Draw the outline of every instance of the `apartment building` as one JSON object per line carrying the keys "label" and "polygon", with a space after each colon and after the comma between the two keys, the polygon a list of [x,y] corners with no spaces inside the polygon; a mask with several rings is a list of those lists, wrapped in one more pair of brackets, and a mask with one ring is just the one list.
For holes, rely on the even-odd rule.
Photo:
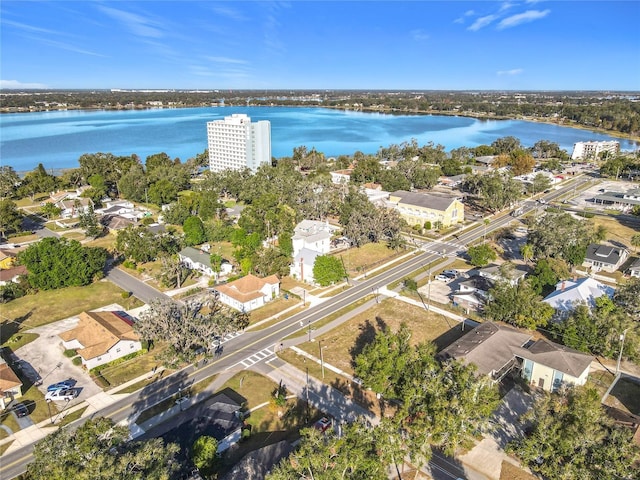
{"label": "apartment building", "polygon": [[244,114],[234,114],[221,120],[216,120],[207,123],[208,146],[210,170],[216,172],[228,169],[239,170],[246,168],[256,171],[260,164],[271,163],[271,136],[270,121],[251,122],[251,118]]}
{"label": "apartment building", "polygon": [[601,152],[610,152],[611,154],[615,154],[619,152],[620,144],[616,141],[590,141],[586,142],[578,142],[574,144],[574,146],[571,158],[573,160],[597,158]]}

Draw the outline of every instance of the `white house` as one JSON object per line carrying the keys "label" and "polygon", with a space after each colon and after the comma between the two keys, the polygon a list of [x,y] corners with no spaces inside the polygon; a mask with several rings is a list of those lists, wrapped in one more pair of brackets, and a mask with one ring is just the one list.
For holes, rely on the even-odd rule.
{"label": "white house", "polygon": [[61,218],[75,218],[79,217],[81,213],[86,213],[93,204],[92,200],[88,198],[81,197],[73,199],[63,199],[59,201],[55,205],[61,209]]}
{"label": "white house", "polygon": [[298,224],[294,229],[294,235],[292,236],[293,254],[295,256],[303,249],[307,249],[315,251],[321,254],[326,254],[330,251],[331,237],[339,228],[331,225],[327,222],[318,221],[305,219]]}
{"label": "white house", "polygon": [[587,248],[585,259],[582,265],[586,267],[590,267],[593,271],[598,271],[602,270],[608,272],[614,272],[623,264],[629,255],[629,251],[624,248],[617,246],[594,244],[590,244]]}
{"label": "white house", "polygon": [[72,329],[59,334],[64,348],[76,350],[80,356],[83,364],[88,370],[110,362],[116,359],[141,350],[142,346],[138,335],[133,330],[134,319],[122,311],[94,311],[90,312],[82,312],[79,316],[79,321],[76,327]]}
{"label": "white house", "polygon": [[633,262],[629,268],[629,274],[631,277],[640,278],[640,257]]}
{"label": "white house", "polygon": [[280,292],[279,288],[280,282],[278,277],[275,274],[265,278],[261,278],[249,274],[244,277],[229,283],[214,287],[214,291],[218,293],[220,302],[230,307],[243,312],[249,312],[261,307],[270,301],[278,297]]}
{"label": "white house", "polygon": [[613,296],[614,292],[613,288],[603,284],[592,278],[588,277],[571,280],[564,280],[556,284],[556,290],[543,299],[544,302],[549,304],[556,310],[556,314],[560,317],[564,317],[574,310],[577,304],[582,303],[586,304],[590,308],[595,307],[595,299],[603,295]]}
{"label": "white house", "polygon": [[290,266],[290,276],[304,282],[313,283],[315,280],[313,274],[313,270],[316,258],[322,255],[320,252],[306,248],[302,248],[294,257],[293,262]]}
{"label": "white house", "polygon": [[232,264],[225,259],[221,262],[219,275],[214,271],[211,265],[210,254],[192,247],[184,247],[178,254],[183,264],[189,269],[198,271],[209,277],[227,276],[232,272],[233,268]]}

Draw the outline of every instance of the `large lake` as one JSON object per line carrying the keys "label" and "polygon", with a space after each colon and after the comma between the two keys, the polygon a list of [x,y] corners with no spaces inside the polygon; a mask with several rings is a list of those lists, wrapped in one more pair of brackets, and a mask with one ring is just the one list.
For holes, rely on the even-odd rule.
{"label": "large lake", "polygon": [[[255,120],[270,120],[272,130],[272,155],[277,158],[291,156],[294,147],[304,145],[310,148],[314,147],[328,156],[350,155],[357,151],[374,154],[381,147],[416,139],[420,145],[430,142],[443,145],[447,151],[463,146],[472,147],[483,144],[491,144],[495,139],[506,136],[515,136],[528,148],[541,139],[555,142],[570,153],[576,141],[615,139],[607,135],[578,129],[538,123],[512,120],[481,120],[465,117],[421,115],[392,115],[317,108],[258,107],[210,107],[198,108],[111,111],[59,111],[0,115],[0,160],[2,165],[9,165],[18,171],[32,170],[40,162],[48,169],[73,168],[78,167],[78,159],[83,153],[107,152],[119,155],[137,154],[143,161],[148,155],[161,152],[184,161],[204,151],[207,147],[206,123],[234,113],[245,113]],[[637,150],[638,143],[616,139],[620,141],[622,150]]]}

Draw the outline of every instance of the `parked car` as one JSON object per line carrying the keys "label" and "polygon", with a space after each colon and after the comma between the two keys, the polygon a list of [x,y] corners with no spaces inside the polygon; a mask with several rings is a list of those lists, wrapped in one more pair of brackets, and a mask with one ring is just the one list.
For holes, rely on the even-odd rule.
{"label": "parked car", "polygon": [[78,391],[75,389],[63,389],[61,390],[56,390],[48,392],[45,396],[45,400],[50,401],[69,401],[73,399],[78,395]]}
{"label": "parked car", "polygon": [[24,403],[18,403],[14,405],[13,404],[12,409],[18,417],[24,417],[28,415],[29,413],[28,409]]}
{"label": "parked car", "polygon": [[453,278],[456,278],[459,274],[459,272],[457,270],[453,269],[448,269],[443,271],[443,274],[449,276],[453,276]]}
{"label": "parked car", "polygon": [[443,274],[439,274],[435,276],[436,281],[437,280],[442,281],[446,283],[452,280],[451,279],[451,278]]}
{"label": "parked car", "polygon": [[332,424],[331,420],[327,417],[323,417],[320,419],[314,424],[314,428],[319,431],[323,433],[327,431],[331,426]]}
{"label": "parked car", "polygon": [[68,389],[72,388],[75,384],[75,382],[71,380],[65,380],[48,386],[47,389],[48,392],[52,392],[58,390]]}

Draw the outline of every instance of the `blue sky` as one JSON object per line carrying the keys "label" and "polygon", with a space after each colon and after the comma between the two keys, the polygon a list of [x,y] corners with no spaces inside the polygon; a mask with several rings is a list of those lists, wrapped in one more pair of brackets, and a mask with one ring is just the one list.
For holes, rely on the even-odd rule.
{"label": "blue sky", "polygon": [[174,1],[1,1],[0,6],[0,88],[97,88],[264,89],[456,89],[559,90],[563,89],[640,90],[640,1],[516,1],[510,2],[414,1],[328,1],[250,2]]}

